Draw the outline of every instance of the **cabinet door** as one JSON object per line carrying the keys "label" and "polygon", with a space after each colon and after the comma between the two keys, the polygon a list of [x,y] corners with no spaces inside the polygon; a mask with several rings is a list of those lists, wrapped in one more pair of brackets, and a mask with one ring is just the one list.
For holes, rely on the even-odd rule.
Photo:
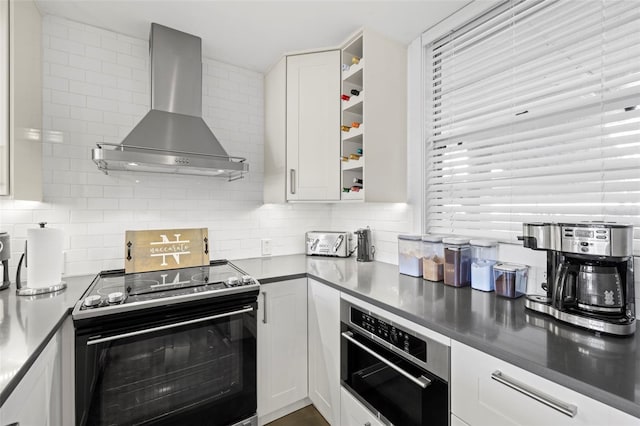
{"label": "cabinet door", "polygon": [[286,117],[287,165],[286,177],[287,183],[287,200],[339,200],[340,194],[340,52],[336,50],[287,57],[286,104],[287,108]]}
{"label": "cabinet door", "polygon": [[10,425],[15,423],[21,426],[57,426],[62,424],[61,377],[60,342],[61,336],[59,331],[54,335],[0,409],[0,425]]}
{"label": "cabinet door", "polygon": [[261,417],[282,409],[307,397],[307,279],[296,279],[262,285],[259,298],[258,325],[258,413]]}
{"label": "cabinet door", "polygon": [[[556,426],[571,425],[639,425],[640,420],[604,404],[465,345],[452,341],[451,362],[451,412],[470,425],[552,425]],[[540,401],[554,402],[559,409],[561,405],[570,405],[576,408],[575,416],[572,417]],[[492,379],[494,372],[507,383]],[[514,388],[529,392],[527,394]]]}
{"label": "cabinet door", "polygon": [[331,425],[339,425],[340,417],[340,292],[313,279],[308,279],[308,298],[309,320],[308,326],[309,350],[309,397],[316,408]]}
{"label": "cabinet door", "polygon": [[383,423],[375,416],[352,395],[344,388],[341,388],[341,426],[383,426]]}

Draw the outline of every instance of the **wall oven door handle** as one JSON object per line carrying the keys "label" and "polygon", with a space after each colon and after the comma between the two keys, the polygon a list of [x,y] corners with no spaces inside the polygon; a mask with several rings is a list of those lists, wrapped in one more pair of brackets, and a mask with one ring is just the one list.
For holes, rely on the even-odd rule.
{"label": "wall oven door handle", "polygon": [[246,308],[230,312],[204,317],[194,319],[150,328],[102,338],[92,339],[87,341],[87,346],[122,339],[130,337],[137,336],[178,327],[197,323],[216,319],[228,317],[253,311],[253,307]]}
{"label": "wall oven door handle", "polygon": [[417,385],[424,389],[428,387],[431,383],[431,380],[423,376],[416,377],[407,372],[406,371],[369,348],[358,341],[353,337],[353,333],[350,331],[341,333],[341,335],[350,342],[385,364],[397,372]]}
{"label": "wall oven door handle", "polygon": [[577,414],[577,406],[563,402],[539,391],[535,390],[524,384],[510,377],[505,375],[501,371],[497,370],[491,374],[491,378],[527,396],[560,412],[572,418]]}

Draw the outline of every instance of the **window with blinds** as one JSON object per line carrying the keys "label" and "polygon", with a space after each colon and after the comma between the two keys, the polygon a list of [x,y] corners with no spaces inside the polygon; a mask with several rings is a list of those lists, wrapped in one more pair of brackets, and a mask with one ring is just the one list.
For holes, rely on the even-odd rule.
{"label": "window with blinds", "polygon": [[640,1],[510,0],[499,4],[476,19],[437,39],[425,47],[426,110],[425,214],[427,232],[490,237],[506,242],[515,242],[524,222],[601,220],[635,224],[635,252],[640,255]]}

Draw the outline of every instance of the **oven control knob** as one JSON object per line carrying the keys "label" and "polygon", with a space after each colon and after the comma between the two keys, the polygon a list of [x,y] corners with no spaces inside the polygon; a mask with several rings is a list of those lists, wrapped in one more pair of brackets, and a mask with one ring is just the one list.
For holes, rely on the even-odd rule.
{"label": "oven control knob", "polygon": [[94,307],[98,306],[101,302],[102,299],[100,295],[93,295],[86,297],[83,302],[84,306],[89,307]]}
{"label": "oven control knob", "polygon": [[248,275],[243,275],[241,278],[243,284],[250,284],[252,281],[252,277]]}
{"label": "oven control knob", "polygon": [[124,299],[124,293],[122,292],[113,292],[108,294],[107,299],[108,299],[108,303],[113,304],[119,303],[123,301]]}
{"label": "oven control knob", "polygon": [[398,342],[398,338],[397,331],[394,327],[391,331],[390,336],[390,340],[393,344],[397,344]]}
{"label": "oven control knob", "polygon": [[238,278],[236,277],[231,277],[227,279],[227,285],[231,287],[237,286],[239,282]]}

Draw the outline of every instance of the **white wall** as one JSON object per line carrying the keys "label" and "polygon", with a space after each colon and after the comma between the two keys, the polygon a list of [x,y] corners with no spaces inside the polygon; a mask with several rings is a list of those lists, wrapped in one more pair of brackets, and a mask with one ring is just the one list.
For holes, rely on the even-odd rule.
{"label": "white wall", "polygon": [[273,255],[304,252],[304,232],[311,229],[324,229],[330,226],[330,206],[325,204],[262,205],[263,153],[263,75],[258,73],[205,58],[203,68],[203,116],[230,155],[247,157],[251,169],[246,178],[235,182],[202,177],[126,173],[107,176],[101,173],[90,159],[90,150],[98,142],[119,143],[150,108],[148,42],[48,15],[43,20],[43,146],[44,202],[40,203],[0,199],[0,229],[12,235],[12,274],[23,249],[27,230],[41,220],[66,231],[66,274],[93,274],[104,269],[123,268],[124,231],[128,229],[198,227],[208,227],[213,244],[212,257],[229,259],[260,256],[260,238],[272,238]]}

